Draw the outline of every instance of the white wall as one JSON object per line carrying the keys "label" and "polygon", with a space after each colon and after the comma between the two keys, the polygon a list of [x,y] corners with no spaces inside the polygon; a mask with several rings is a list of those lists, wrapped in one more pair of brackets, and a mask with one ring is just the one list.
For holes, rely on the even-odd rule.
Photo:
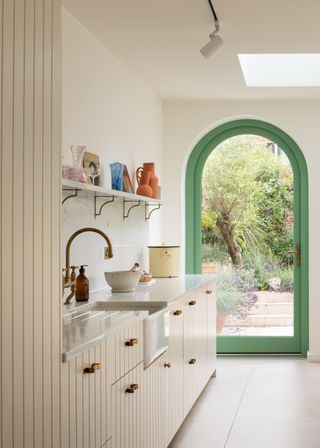
{"label": "white wall", "polygon": [[[105,185],[110,187],[109,163],[117,161],[124,162],[133,178],[136,168],[144,162],[155,161],[157,174],[161,178],[161,102],[154,92],[138,78],[63,7],[62,16],[62,137],[63,163],[71,162],[69,146],[73,144],[87,144],[90,151],[99,155]],[[76,230],[85,226],[97,227],[106,232],[111,239],[114,247],[114,258],[108,262],[103,260],[104,240],[95,234],[83,234],[73,242],[71,260],[73,264],[88,264],[87,272],[90,280],[90,289],[105,287],[103,272],[107,270],[128,269],[137,260],[148,269],[147,244],[161,244],[161,212],[154,213],[150,221],[150,225],[144,222],[144,211],[142,207],[134,209],[129,219],[123,223],[121,204],[106,206],[101,217],[95,220],[92,214],[94,201],[84,198],[67,200],[63,208],[63,248],[68,237]]]}
{"label": "white wall", "polygon": [[260,119],[278,126],[292,137],[303,151],[307,163],[309,176],[309,233],[310,245],[309,249],[310,327],[310,359],[320,360],[320,288],[318,283],[319,269],[320,238],[319,234],[320,222],[319,179],[320,157],[319,139],[320,105],[318,101],[299,102],[291,101],[166,101],[163,105],[163,133],[164,153],[165,193],[163,199],[168,203],[163,213],[163,239],[184,245],[184,192],[186,163],[194,146],[204,134],[221,123],[241,118],[249,118]]}

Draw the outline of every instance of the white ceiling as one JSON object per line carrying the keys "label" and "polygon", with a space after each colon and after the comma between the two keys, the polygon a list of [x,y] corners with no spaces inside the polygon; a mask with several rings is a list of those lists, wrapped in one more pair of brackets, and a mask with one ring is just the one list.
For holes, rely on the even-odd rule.
{"label": "white ceiling", "polygon": [[295,0],[213,0],[221,25],[220,35],[226,44],[208,60],[204,59],[199,50],[208,40],[208,36],[213,28],[212,15],[206,0],[63,0],[64,6],[108,48],[162,97],[169,99],[320,99],[320,87],[282,87],[276,88],[246,87],[237,56],[238,53],[320,53],[320,0],[307,0],[303,2]]}

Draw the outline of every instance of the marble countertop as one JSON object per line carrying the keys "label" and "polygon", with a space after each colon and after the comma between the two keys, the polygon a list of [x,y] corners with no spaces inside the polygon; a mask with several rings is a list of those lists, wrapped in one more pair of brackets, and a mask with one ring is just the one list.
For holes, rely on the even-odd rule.
{"label": "marble countertop", "polygon": [[114,310],[104,310],[87,307],[86,309],[79,309],[71,311],[64,317],[63,328],[63,362],[66,362],[73,358],[84,351],[90,349],[104,340],[111,337],[119,332],[140,321],[145,319],[148,315],[148,311],[142,311],[124,310],[120,311]]}
{"label": "marble countertop", "polygon": [[[177,278],[165,278],[157,279],[149,285],[145,284],[138,285],[135,291],[130,293],[111,293],[110,288],[93,292],[91,292],[89,302],[76,302],[64,306],[63,327],[63,362],[68,361],[80,353],[96,345],[102,341],[146,318],[150,309],[165,307],[179,298],[208,283],[214,281],[218,274],[183,275]],[[110,311],[102,307],[96,306],[99,302],[114,305]],[[129,308],[132,303],[132,309]]]}
{"label": "marble countertop", "polygon": [[112,293],[110,288],[91,292],[89,301],[84,303],[78,302],[74,302],[69,305],[64,305],[64,314],[68,314],[71,310],[86,307],[92,303],[104,301],[119,303],[138,303],[142,305],[144,303],[156,306],[166,306],[171,303],[201,286],[215,280],[219,274],[192,274],[188,275],[184,275],[176,278],[159,278],[150,284],[139,284],[136,288],[134,292],[126,293]]}

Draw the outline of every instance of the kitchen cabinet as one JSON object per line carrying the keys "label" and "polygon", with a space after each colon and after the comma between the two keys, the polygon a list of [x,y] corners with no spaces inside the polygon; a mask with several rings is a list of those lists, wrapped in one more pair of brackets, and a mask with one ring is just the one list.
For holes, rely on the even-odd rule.
{"label": "kitchen cabinet", "polygon": [[112,385],[111,391],[112,413],[112,448],[144,448],[144,436],[143,432],[144,424],[144,418],[143,399],[145,384],[143,380],[143,364],[142,362],[123,377],[119,379],[116,383]]}
{"label": "kitchen cabinet", "polygon": [[[61,448],[167,448],[188,413],[216,369],[216,307],[214,291],[214,283],[207,282],[204,287],[198,287],[168,304],[170,327],[168,350],[146,368],[144,368],[143,329],[143,321],[136,322],[126,329],[119,331],[111,337],[62,364],[61,376],[62,380],[61,396],[62,400],[62,433]],[[95,370],[93,364],[100,364],[100,369]]]}
{"label": "kitchen cabinet", "polygon": [[169,346],[167,354],[167,366],[165,370],[164,386],[166,399],[165,408],[166,408],[165,417],[165,446],[167,446],[173,437],[183,420],[184,416],[184,387],[183,383],[184,367],[184,339],[183,334],[184,312],[184,298],[181,298],[169,306],[170,320],[170,327]]}
{"label": "kitchen cabinet", "polygon": [[71,360],[67,363],[62,363],[61,374],[61,421],[62,431],[61,448],[101,448],[111,436],[111,385],[115,380],[115,344],[114,337],[86,351]]}
{"label": "kitchen cabinet", "polygon": [[214,289],[214,287],[209,285],[209,286],[205,291],[206,298],[207,302],[207,326],[208,330],[207,345],[207,377],[210,378],[210,376],[215,375],[216,365],[216,299]]}
{"label": "kitchen cabinet", "polygon": [[120,332],[115,336],[115,361],[116,379],[118,379],[124,375],[130,370],[138,364],[143,361],[143,322],[140,322],[135,325],[131,326],[127,329]]}
{"label": "kitchen cabinet", "polygon": [[143,378],[144,384],[143,407],[144,413],[142,429],[144,437],[143,440],[143,447],[162,448],[166,447],[165,421],[166,417],[168,400],[166,383],[167,369],[166,365],[168,364],[167,353],[165,353],[144,370]]}
{"label": "kitchen cabinet", "polygon": [[207,382],[207,346],[208,329],[207,308],[207,299],[201,290],[185,297],[184,304],[184,416],[186,416]]}

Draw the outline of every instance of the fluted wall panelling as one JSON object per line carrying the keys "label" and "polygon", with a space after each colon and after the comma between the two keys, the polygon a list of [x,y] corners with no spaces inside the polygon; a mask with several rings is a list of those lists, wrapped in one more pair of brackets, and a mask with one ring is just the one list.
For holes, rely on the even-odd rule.
{"label": "fluted wall panelling", "polygon": [[0,0],[1,25],[0,40],[1,55],[0,80],[1,107],[0,112],[0,202],[1,248],[0,271],[1,292],[0,299],[0,342],[1,346],[0,367],[0,448],[49,448],[60,447],[60,229],[60,35],[61,7],[60,0]]}

